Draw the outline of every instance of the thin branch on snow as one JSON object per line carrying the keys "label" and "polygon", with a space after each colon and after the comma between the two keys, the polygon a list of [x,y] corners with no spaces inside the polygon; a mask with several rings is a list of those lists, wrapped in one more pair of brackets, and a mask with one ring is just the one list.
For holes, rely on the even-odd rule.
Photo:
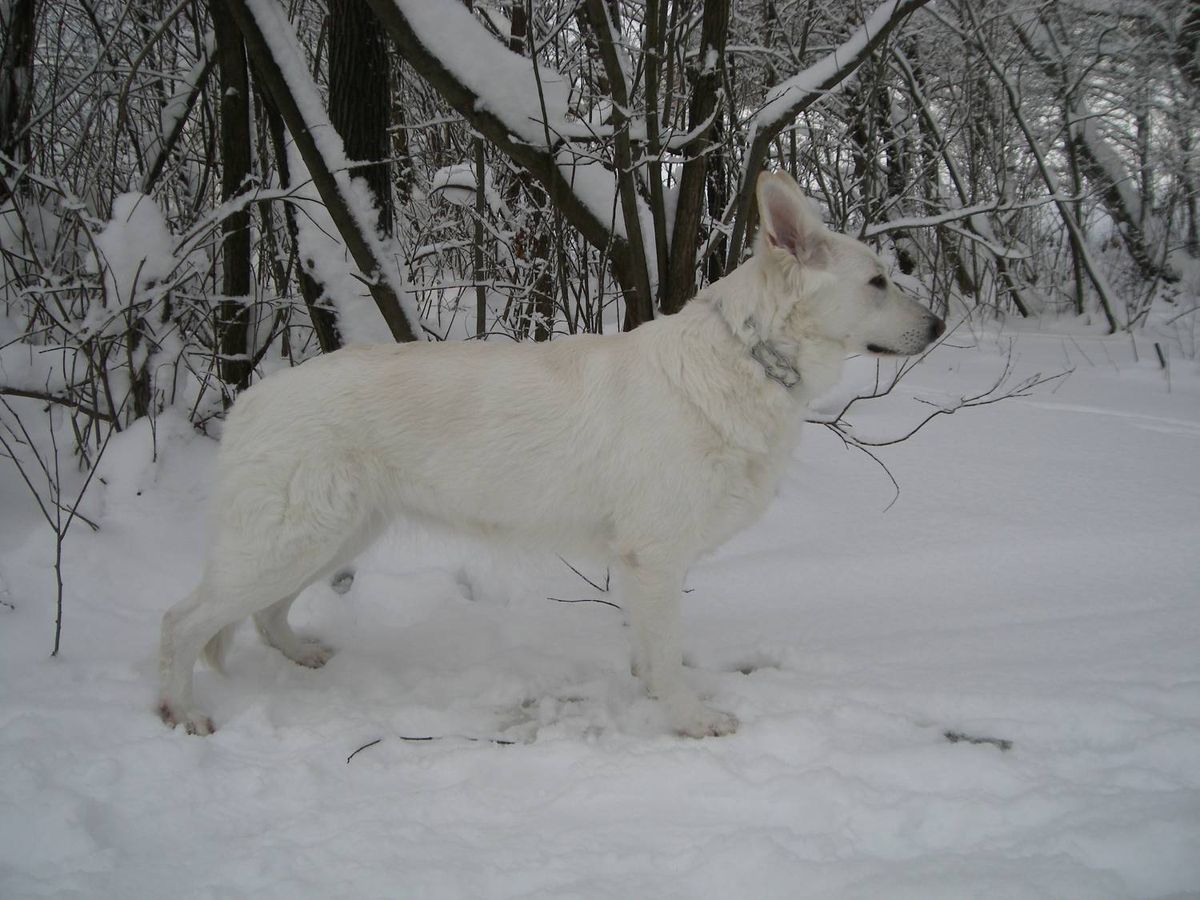
{"label": "thin branch on snow", "polygon": [[[485,738],[463,735],[444,735],[414,736],[394,734],[395,739],[407,742],[425,743],[446,740],[457,740],[474,743],[488,743],[499,746],[512,746],[518,744],[516,740],[500,738]],[[369,742],[356,749],[346,758],[347,765],[360,752],[383,742],[384,738],[380,738]]]}

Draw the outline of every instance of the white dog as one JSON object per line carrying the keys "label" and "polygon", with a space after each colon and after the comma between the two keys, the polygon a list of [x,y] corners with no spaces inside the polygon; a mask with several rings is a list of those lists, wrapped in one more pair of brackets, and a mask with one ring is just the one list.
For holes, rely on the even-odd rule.
{"label": "white dog", "polygon": [[296,636],[288,624],[288,609],[300,590],[344,566],[396,516],[440,524],[486,536],[509,535],[573,552],[599,552],[611,560],[632,626],[635,668],[677,732],[696,737],[734,732],[736,718],[704,706],[685,678],[680,641],[679,602],[687,568],[763,513],[793,452],[806,405],[836,383],[848,353],[915,354],[943,333],[944,322],[896,290],[879,259],[867,246],[825,228],[814,206],[785,174],[762,174],[756,188],[762,224],[754,258],[699,294],[683,311],[617,336],[578,336],[541,344],[429,343],[347,348],[272,376],[244,393],[230,413],[219,454],[213,545],[199,586],[164,616],[161,649],[161,716],[200,735],[212,731],[212,722],[192,704],[193,667],[202,650],[218,668],[234,624],[251,614],[264,641],[303,666],[321,666],[330,651]]}

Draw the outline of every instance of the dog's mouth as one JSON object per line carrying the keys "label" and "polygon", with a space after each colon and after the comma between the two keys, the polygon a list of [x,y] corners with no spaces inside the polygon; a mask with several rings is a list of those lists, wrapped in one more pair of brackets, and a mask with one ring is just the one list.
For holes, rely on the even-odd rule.
{"label": "dog's mouth", "polygon": [[873,354],[887,356],[895,356],[900,355],[898,351],[883,346],[878,344],[868,343],[867,346],[867,351]]}

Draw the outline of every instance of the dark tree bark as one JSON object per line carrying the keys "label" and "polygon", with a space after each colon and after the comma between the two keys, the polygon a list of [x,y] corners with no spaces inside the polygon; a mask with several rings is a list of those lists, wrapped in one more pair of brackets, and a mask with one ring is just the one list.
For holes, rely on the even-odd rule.
{"label": "dark tree bark", "polygon": [[[213,3],[212,12],[216,40],[220,90],[220,151],[222,163],[222,201],[230,201],[248,189],[251,172],[250,92],[245,45],[238,28],[218,3]],[[238,392],[248,386],[251,369],[249,362],[248,332],[251,280],[250,209],[244,208],[225,217],[222,224],[222,298],[217,307],[216,325],[220,378]]]}
{"label": "dark tree bark", "polygon": [[638,207],[638,198],[628,117],[629,92],[615,42],[615,35],[619,30],[619,23],[611,19],[611,10],[604,0],[587,0],[586,9],[589,22],[597,41],[597,45],[607,78],[609,91],[612,98],[612,119],[614,131],[614,158],[622,215],[628,241],[628,284],[625,291],[626,300],[624,330],[630,330],[653,317],[653,299]]}
{"label": "dark tree bark", "polygon": [[661,309],[668,285],[669,266],[665,200],[663,189],[663,169],[662,164],[660,79],[665,48],[664,34],[667,24],[667,8],[669,4],[664,0],[647,0],[645,11],[645,32],[644,43],[645,65],[645,95],[649,194],[656,259],[659,282],[655,298]]}
{"label": "dark tree bark", "polygon": [[[728,161],[722,153],[714,151],[708,154],[706,181],[707,204],[711,216],[718,218],[728,205],[729,199],[729,175],[727,171]],[[710,235],[707,239],[706,275],[709,283],[716,281],[725,275],[726,239],[723,233],[719,231],[714,235]],[[711,144],[714,148],[723,145],[725,126],[722,114],[716,114],[712,127]],[[793,130],[792,134],[793,146],[795,138]]]}
{"label": "dark tree bark", "polygon": [[1186,248],[1188,253],[1194,256],[1200,255],[1200,189],[1197,185],[1193,170],[1193,138],[1186,127],[1180,130],[1180,148],[1184,161],[1181,179],[1184,187],[1186,216]]}
{"label": "dark tree bark", "polygon": [[[38,10],[38,0],[14,0],[0,24],[0,144],[0,153],[20,165],[30,158],[29,134],[26,129],[32,112],[35,27]],[[8,199],[11,190],[7,180],[11,173],[7,162],[0,162],[0,203]]]}
{"label": "dark tree bark", "polygon": [[364,162],[350,170],[352,177],[365,179],[373,196],[378,214],[377,225],[379,232],[390,237],[394,232],[394,203],[392,197],[389,128],[391,124],[391,84],[387,40],[378,20],[364,0],[330,0],[329,31],[329,108],[330,120],[342,138],[347,159]]}
{"label": "dark tree bark", "polygon": [[713,121],[720,92],[730,11],[729,0],[705,0],[702,16],[700,50],[694,71],[690,73],[693,89],[688,116],[688,128],[693,138],[682,148],[685,161],[682,167],[671,245],[667,285],[662,304],[664,313],[676,313],[696,292],[696,253],[701,218],[703,213],[708,155],[715,145]]}

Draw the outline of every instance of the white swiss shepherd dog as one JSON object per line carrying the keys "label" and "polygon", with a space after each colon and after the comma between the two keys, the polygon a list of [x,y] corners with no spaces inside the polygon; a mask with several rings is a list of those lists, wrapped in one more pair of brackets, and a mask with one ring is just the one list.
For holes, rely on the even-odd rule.
{"label": "white swiss shepherd dog", "polygon": [[570,337],[547,343],[424,343],[346,348],[267,378],[241,396],[230,413],[219,453],[211,548],[199,586],[163,616],[160,716],[199,735],[213,731],[212,721],[192,703],[193,667],[202,652],[218,669],[235,623],[251,615],[263,640],[299,664],[317,668],[331,655],[327,647],[298,637],[288,624],[289,606],[304,587],[343,568],[396,517],[446,526],[486,537],[510,537],[610,559],[632,630],[634,668],[677,733],[695,737],[731,734],[736,718],[704,705],[685,677],[680,637],[680,599],[688,566],[761,516],[792,457],[806,406],[837,383],[847,354],[917,354],[943,333],[945,323],[895,288],[881,260],[865,244],[826,229],[815,207],[787,175],[763,173],[756,186],[762,225],[753,258],[702,292],[680,312],[619,335]]}

